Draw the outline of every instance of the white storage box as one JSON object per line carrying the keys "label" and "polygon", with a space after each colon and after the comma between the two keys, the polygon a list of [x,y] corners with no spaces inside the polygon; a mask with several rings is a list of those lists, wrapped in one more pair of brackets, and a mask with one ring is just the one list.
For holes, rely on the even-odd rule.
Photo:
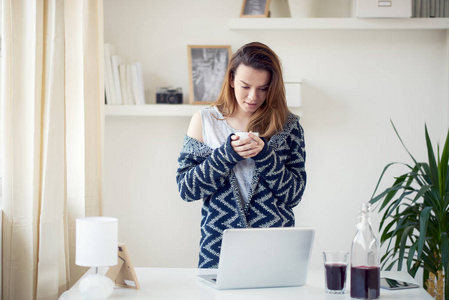
{"label": "white storage box", "polygon": [[287,106],[290,107],[300,107],[301,105],[301,79],[299,78],[284,78],[284,82],[286,93]]}
{"label": "white storage box", "polygon": [[359,18],[411,18],[412,14],[412,0],[356,0],[356,16]]}

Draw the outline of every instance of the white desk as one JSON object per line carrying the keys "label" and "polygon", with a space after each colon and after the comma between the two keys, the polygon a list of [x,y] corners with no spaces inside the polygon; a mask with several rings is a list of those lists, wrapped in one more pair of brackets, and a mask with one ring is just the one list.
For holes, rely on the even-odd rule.
{"label": "white desk", "polygon": [[[136,268],[136,272],[141,288],[137,290],[115,287],[113,294],[107,299],[120,299],[149,300],[153,299],[214,300],[228,299],[237,300],[241,299],[248,300],[280,299],[285,300],[293,299],[322,300],[320,299],[331,300],[351,299],[349,292],[349,282],[347,282],[346,294],[340,295],[334,295],[326,294],[324,288],[324,270],[310,270],[308,276],[307,284],[302,287],[272,288],[260,289],[232,290],[225,290],[219,291],[205,285],[197,280],[197,274],[210,272],[210,270],[188,269],[152,268]],[[427,299],[432,299],[428,293],[422,288],[416,288],[407,290],[391,291],[381,289],[380,299],[426,300]],[[78,282],[68,291],[61,296],[60,300],[79,300],[84,299],[79,295]],[[401,280],[407,280],[415,282],[408,274],[396,272],[382,272],[382,275],[387,274],[391,277]]]}

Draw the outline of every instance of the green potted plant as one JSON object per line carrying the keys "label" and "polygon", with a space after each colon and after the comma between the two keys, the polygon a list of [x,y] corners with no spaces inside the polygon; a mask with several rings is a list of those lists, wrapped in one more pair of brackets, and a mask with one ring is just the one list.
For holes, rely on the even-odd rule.
{"label": "green potted plant", "polygon": [[[393,128],[401,143],[413,161],[413,164],[399,163],[394,162],[387,165],[382,172],[370,202],[377,205],[379,212],[384,211],[379,227],[381,233],[380,242],[387,245],[386,252],[381,259],[382,269],[391,270],[397,263],[397,269],[401,270],[405,262],[409,274],[414,278],[419,268],[423,268],[423,285],[432,296],[437,299],[449,298],[449,283],[447,279],[449,258],[449,176],[448,172],[449,146],[449,129],[441,154],[438,144],[436,158],[428,133],[427,126],[425,126],[425,137],[427,150],[428,162],[418,162],[409,152],[392,122]],[[387,170],[394,165],[404,165],[407,172],[395,178],[393,185],[376,195],[379,185]],[[446,273],[446,280],[443,279]]]}

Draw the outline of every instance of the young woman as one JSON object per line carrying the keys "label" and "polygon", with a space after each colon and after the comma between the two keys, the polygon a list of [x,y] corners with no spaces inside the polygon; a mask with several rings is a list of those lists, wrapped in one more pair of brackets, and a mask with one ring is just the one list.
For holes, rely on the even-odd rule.
{"label": "young woman", "polygon": [[[187,201],[203,200],[199,262],[199,268],[217,268],[219,259],[223,230],[230,228],[269,227],[292,227],[295,223],[293,209],[300,201],[306,185],[305,152],[303,130],[299,122],[299,117],[289,112],[287,107],[280,60],[270,48],[262,43],[255,42],[244,45],[231,58],[220,95],[211,107],[196,112],[192,118],[178,161],[179,165],[176,178],[181,198]],[[249,137],[241,139],[234,133],[247,131]]]}

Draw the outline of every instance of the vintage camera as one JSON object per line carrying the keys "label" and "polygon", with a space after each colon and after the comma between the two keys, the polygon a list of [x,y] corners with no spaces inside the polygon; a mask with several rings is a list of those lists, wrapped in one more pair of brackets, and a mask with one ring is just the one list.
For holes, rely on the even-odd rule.
{"label": "vintage camera", "polygon": [[170,87],[157,87],[156,92],[156,103],[159,104],[182,104],[183,100],[182,89],[181,87],[176,88]]}

